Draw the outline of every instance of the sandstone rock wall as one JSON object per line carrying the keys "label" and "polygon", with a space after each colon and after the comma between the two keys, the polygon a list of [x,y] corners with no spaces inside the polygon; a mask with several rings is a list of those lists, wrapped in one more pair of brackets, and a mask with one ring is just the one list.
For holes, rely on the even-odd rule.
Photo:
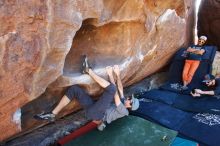
{"label": "sandstone rock wall", "polygon": [[[14,135],[40,125],[41,123],[37,122],[32,119],[33,114],[45,110],[49,110],[56,104],[67,87],[74,84],[80,84],[87,89],[90,94],[97,95],[101,89],[86,75],[80,75],[80,55],[87,54],[93,65],[95,72],[104,77],[107,77],[104,68],[106,65],[119,64],[122,72],[122,79],[125,86],[131,85],[149,75],[154,73],[167,64],[170,58],[177,49],[185,44],[189,41],[194,8],[192,0],[169,0],[165,1],[161,0],[88,0],[84,1],[80,0],[24,0],[20,1],[8,0],[4,0],[0,2],[0,73],[0,127],[1,131],[0,140],[1,141]],[[75,103],[71,103],[63,112],[60,116],[68,113],[72,110]]]}
{"label": "sandstone rock wall", "polygon": [[215,45],[218,46],[218,50],[220,50],[220,26],[219,28],[220,20],[220,1],[218,0],[203,0],[200,7],[198,17],[198,34],[201,35],[206,35],[208,38],[207,44],[211,45]]}
{"label": "sandstone rock wall", "polygon": [[213,62],[212,69],[212,74],[216,76],[216,77],[220,77],[220,52],[218,51],[217,51]]}

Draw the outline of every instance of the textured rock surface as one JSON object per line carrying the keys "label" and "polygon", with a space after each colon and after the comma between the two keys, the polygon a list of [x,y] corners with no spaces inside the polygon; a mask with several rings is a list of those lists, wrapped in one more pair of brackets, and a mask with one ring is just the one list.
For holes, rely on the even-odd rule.
{"label": "textured rock surface", "polygon": [[85,118],[84,114],[86,113],[83,111],[79,111],[79,112],[72,114],[62,119],[60,119],[56,121],[53,123],[48,124],[48,125],[32,131],[32,132],[25,135],[12,140],[6,143],[5,144],[5,145],[10,146],[42,146],[55,145],[56,141],[60,138],[68,134],[69,134],[69,132],[73,131],[84,125],[89,121]]}
{"label": "textured rock surface", "polygon": [[206,42],[210,45],[214,45],[218,46],[218,50],[220,50],[220,26],[219,28],[220,20],[220,1],[218,0],[203,0],[201,4],[198,16],[198,31],[199,35],[207,35],[208,39],[208,42]]}
{"label": "textured rock surface", "polygon": [[212,74],[216,76],[216,77],[220,77],[220,53],[218,50],[217,52],[214,59],[212,69]]}
{"label": "textured rock surface", "polygon": [[[168,1],[158,0],[154,1],[150,0],[88,0],[84,1],[78,0],[32,0],[14,1],[4,0],[0,2],[0,16],[1,20],[0,25],[0,96],[0,129],[5,132],[0,134],[0,141],[22,131],[29,130],[35,126],[39,126],[39,122],[34,121],[32,118],[33,114],[45,110],[50,110],[57,102],[68,86],[75,84],[80,84],[86,88],[91,95],[97,95],[101,89],[86,75],[79,74],[80,66],[80,55],[84,54],[88,54],[96,72],[100,75],[104,77],[106,76],[104,69],[105,65],[119,64],[122,71],[122,78],[125,86],[130,85],[157,71],[166,64],[176,50],[189,40],[191,34],[189,34],[189,26],[193,10],[192,1],[188,0],[166,0]],[[74,103],[72,103],[62,112],[61,116],[72,111]]]}

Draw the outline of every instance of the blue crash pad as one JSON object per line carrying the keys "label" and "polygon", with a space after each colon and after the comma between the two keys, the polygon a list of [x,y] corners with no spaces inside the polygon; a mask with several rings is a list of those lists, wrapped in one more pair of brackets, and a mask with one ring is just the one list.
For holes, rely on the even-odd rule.
{"label": "blue crash pad", "polygon": [[172,106],[185,111],[192,112],[206,112],[216,114],[220,114],[220,99],[216,97],[210,96],[204,96],[195,98],[190,95],[184,95],[173,92],[162,90],[153,89],[153,90],[147,92],[142,95],[141,98],[149,99],[165,103]]}
{"label": "blue crash pad", "polygon": [[219,136],[220,134],[220,116],[212,114],[192,113],[187,112],[177,109],[166,104],[151,100],[147,100],[141,99],[140,106],[138,110],[132,112],[132,115],[140,116],[141,117],[160,124],[164,126],[179,132],[182,135],[190,139],[192,139],[198,142],[206,145],[215,146],[219,146],[220,140]]}

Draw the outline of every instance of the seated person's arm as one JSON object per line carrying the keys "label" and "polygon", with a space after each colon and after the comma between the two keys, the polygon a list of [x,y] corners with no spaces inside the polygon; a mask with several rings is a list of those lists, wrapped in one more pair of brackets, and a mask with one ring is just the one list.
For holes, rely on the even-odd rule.
{"label": "seated person's arm", "polygon": [[205,50],[203,49],[202,50],[201,48],[200,53],[202,56],[205,52]]}
{"label": "seated person's arm", "polygon": [[198,50],[191,47],[188,47],[186,51],[189,52],[194,52]]}
{"label": "seated person's arm", "polygon": [[205,95],[215,95],[215,92],[213,91],[202,91],[202,94]]}
{"label": "seated person's arm", "polygon": [[198,50],[192,53],[203,55],[205,52],[205,50],[203,49],[199,50]]}
{"label": "seated person's arm", "polygon": [[195,89],[195,92],[202,95],[215,95],[215,92],[213,91],[204,91],[199,89]]}

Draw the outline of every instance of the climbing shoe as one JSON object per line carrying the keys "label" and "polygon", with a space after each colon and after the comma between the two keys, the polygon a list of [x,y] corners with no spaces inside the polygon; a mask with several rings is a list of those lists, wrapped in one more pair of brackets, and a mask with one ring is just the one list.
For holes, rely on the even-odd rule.
{"label": "climbing shoe", "polygon": [[34,118],[37,120],[45,120],[51,122],[55,121],[55,115],[54,114],[50,112],[51,113],[42,113],[34,115]]}
{"label": "climbing shoe", "polygon": [[90,65],[89,65],[87,56],[85,54],[83,57],[82,71],[83,74],[88,74],[89,73],[89,69],[91,69]]}

